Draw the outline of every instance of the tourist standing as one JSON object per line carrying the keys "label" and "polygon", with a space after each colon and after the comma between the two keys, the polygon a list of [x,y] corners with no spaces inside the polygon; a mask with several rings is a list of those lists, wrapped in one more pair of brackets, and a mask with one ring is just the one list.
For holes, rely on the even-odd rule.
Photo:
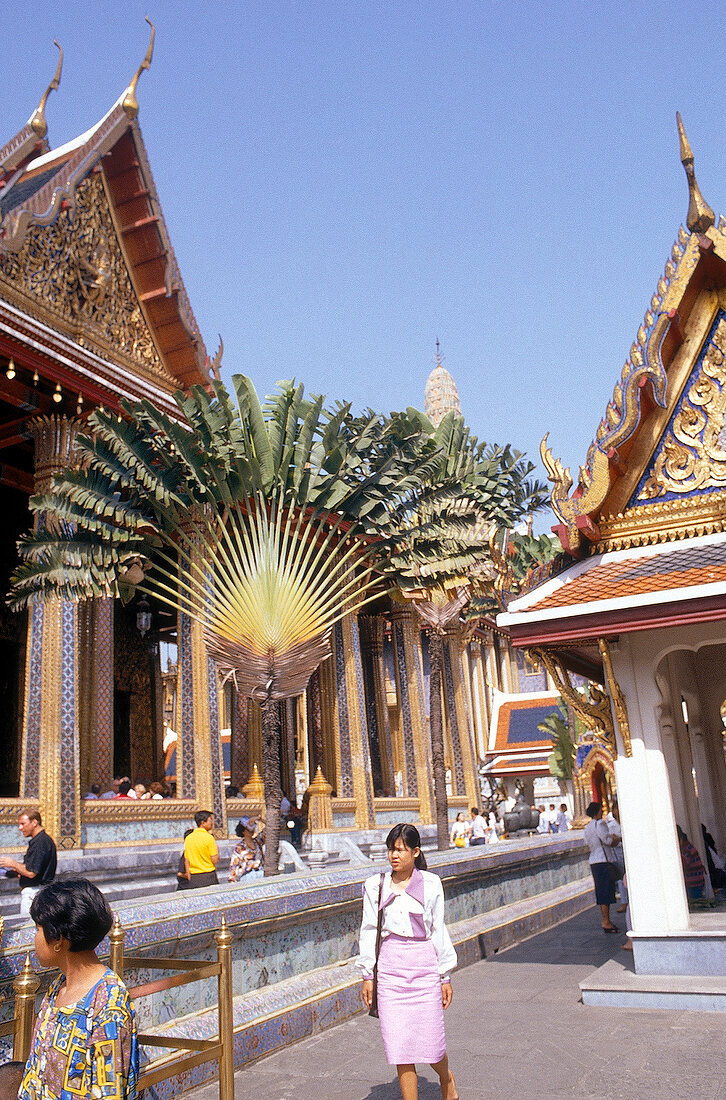
{"label": "tourist standing", "polygon": [[459,1100],[454,1077],[449,1068],[446,1050],[443,1012],[453,1000],[450,972],[456,965],[456,954],[444,922],[444,900],[442,884],[438,876],[427,871],[418,831],[412,824],[400,823],[385,838],[391,871],[372,876],[365,883],[359,954],[356,964],[363,973],[362,999],[369,1009],[373,1003],[375,974],[381,1033],[388,1063],[396,1066],[403,1100],[418,1100],[416,1063],[429,1063],[439,1076],[442,1100]]}
{"label": "tourist standing", "polygon": [[186,838],[184,844],[184,856],[187,862],[189,874],[189,889],[200,888],[219,883],[216,868],[219,858],[219,854],[215,839],[212,835],[213,817],[211,811],[201,810],[195,814],[194,819],[196,827]]}
{"label": "tourist standing", "polygon": [[610,854],[617,839],[611,834],[603,817],[602,805],[598,802],[591,802],[587,808],[586,813],[591,819],[584,829],[584,838],[590,850],[589,863],[595,887],[596,903],[600,906],[603,931],[607,933],[614,933],[619,930],[612,922],[610,916],[610,905],[616,901],[614,888],[615,874],[614,855]]}
{"label": "tourist standing", "polygon": [[37,811],[22,812],[17,823],[23,837],[30,838],[23,863],[8,856],[0,857],[0,867],[6,868],[12,877],[18,876],[21,895],[21,916],[29,916],[32,901],[41,888],[54,880],[57,866],[57,851],[55,843],[42,826],[41,814]]}
{"label": "tourist standing", "polygon": [[559,833],[563,833],[569,831],[571,827],[571,815],[568,810],[566,803],[561,803],[556,818],[556,831]]}
{"label": "tourist standing", "polygon": [[43,1000],[33,1034],[31,1049],[17,1100],[65,1100],[72,1097],[106,1097],[115,1100],[135,1100],[138,1075],[138,1052],[135,1012],[127,990],[120,978],[99,961],[95,950],[114,922],[111,911],[99,889],[85,879],[58,882],[43,888],[33,900],[30,914],[36,925],[35,950],[41,965],[60,969]]}

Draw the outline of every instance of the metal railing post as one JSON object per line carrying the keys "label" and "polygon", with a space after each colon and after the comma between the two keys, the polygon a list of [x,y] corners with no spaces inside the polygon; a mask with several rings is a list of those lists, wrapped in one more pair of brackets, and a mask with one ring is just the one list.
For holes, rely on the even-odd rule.
{"label": "metal railing post", "polygon": [[114,920],[112,928],[109,934],[110,952],[109,967],[121,978],[123,978],[124,960],[124,944],[125,932],[120,922],[118,914],[116,914]]}
{"label": "metal railing post", "polygon": [[220,972],[218,979],[218,996],[219,1034],[222,1051],[219,1064],[219,1100],[234,1100],[234,1044],[231,946],[233,938],[222,915],[220,929],[215,935]]}
{"label": "metal railing post", "polygon": [[15,1026],[13,1044],[13,1061],[26,1062],[29,1056],[35,1019],[35,1008],[36,994],[39,987],[40,981],[31,968],[29,954],[26,954],[25,962],[21,971],[14,981],[13,986],[15,997]]}

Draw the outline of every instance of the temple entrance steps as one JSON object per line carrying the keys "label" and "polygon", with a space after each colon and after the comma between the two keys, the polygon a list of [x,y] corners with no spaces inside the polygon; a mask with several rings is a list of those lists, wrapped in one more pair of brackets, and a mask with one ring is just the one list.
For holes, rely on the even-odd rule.
{"label": "temple entrance steps", "polygon": [[[351,958],[234,997],[235,1068],[240,1068],[297,1041],[327,1029],[365,1011],[360,999],[360,974]],[[449,926],[461,969],[559,924],[595,904],[590,875],[546,892],[520,900]],[[214,1035],[217,1024],[216,1012],[211,1009],[178,1018],[164,1029],[168,1033],[206,1038]],[[198,1079],[167,1082],[170,1098],[187,1088],[211,1080],[216,1074],[216,1067],[212,1064],[198,1069]]]}

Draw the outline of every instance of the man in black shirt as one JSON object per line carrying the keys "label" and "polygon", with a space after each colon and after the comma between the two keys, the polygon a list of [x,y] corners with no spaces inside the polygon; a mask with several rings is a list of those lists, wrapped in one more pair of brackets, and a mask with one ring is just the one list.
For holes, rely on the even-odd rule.
{"label": "man in black shirt", "polygon": [[17,875],[21,892],[21,916],[28,916],[32,900],[41,888],[54,880],[57,866],[57,852],[55,843],[42,826],[41,815],[36,810],[21,813],[18,824],[21,834],[30,840],[23,863],[9,857],[0,857],[0,867],[7,868],[11,876]]}

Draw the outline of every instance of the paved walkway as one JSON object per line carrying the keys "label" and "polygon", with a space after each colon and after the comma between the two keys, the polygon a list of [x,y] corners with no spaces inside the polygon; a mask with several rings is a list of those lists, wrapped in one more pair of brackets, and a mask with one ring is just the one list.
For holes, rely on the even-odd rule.
{"label": "paved walkway", "polygon": [[[670,1100],[726,1098],[726,1060],[724,1056],[724,1014],[592,1008],[578,1002],[578,982],[609,958],[628,959],[619,948],[623,937],[603,935],[594,909],[454,976],[454,1001],[446,1016],[448,1050],[462,1100],[616,1100]],[[385,1064],[377,1022],[363,1015],[255,1063],[236,1075],[236,1098],[263,1100],[401,1100],[393,1069]],[[441,1100],[435,1074],[427,1067],[421,1069],[419,1100]],[[217,1100],[217,1084],[189,1093],[196,1100]]]}

